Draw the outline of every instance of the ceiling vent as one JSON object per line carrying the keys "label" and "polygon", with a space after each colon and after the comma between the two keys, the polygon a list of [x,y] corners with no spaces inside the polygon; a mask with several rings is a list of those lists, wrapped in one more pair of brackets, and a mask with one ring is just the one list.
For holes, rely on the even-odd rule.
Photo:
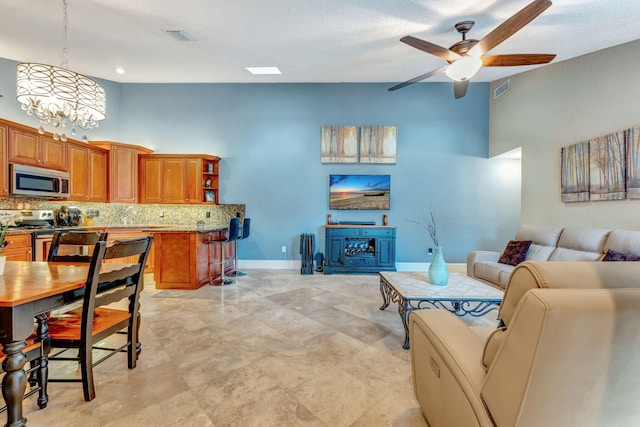
{"label": "ceiling vent", "polygon": [[503,83],[498,86],[494,89],[494,93],[493,98],[495,99],[497,98],[508,91],[510,86],[510,80],[508,79]]}
{"label": "ceiling vent", "polygon": [[183,30],[165,30],[165,32],[176,40],[178,41],[185,42],[191,42],[196,41],[195,37]]}

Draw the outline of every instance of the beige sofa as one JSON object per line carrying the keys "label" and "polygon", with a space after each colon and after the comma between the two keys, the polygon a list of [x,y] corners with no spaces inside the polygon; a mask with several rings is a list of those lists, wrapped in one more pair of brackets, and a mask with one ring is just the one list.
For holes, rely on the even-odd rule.
{"label": "beige sofa", "polygon": [[525,261],[515,269],[508,284],[500,310],[500,315],[506,326],[496,330],[486,339],[479,336],[459,318],[445,310],[422,310],[411,312],[409,322],[414,393],[430,427],[473,426],[564,426],[635,426],[640,418],[640,406],[637,401],[640,394],[640,366],[635,355],[640,354],[640,334],[636,333],[640,320],[640,263],[562,262]]}
{"label": "beige sofa", "polygon": [[[537,226],[522,226],[517,232],[514,240],[530,240],[532,243],[526,256],[526,260],[557,261],[600,261],[609,248],[622,253],[640,256],[640,231],[596,229],[574,227],[556,228]],[[467,275],[484,282],[504,289],[511,273],[515,267],[507,264],[497,263],[502,252],[482,251],[473,251],[467,257]]]}

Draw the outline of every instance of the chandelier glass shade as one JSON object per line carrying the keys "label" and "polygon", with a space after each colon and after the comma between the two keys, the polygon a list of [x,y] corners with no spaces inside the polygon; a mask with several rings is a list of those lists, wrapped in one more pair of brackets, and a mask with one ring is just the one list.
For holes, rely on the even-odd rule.
{"label": "chandelier glass shade", "polygon": [[78,127],[84,130],[92,129],[98,126],[98,121],[105,119],[106,115],[106,93],[103,87],[87,77],[66,69],[44,64],[32,63],[22,63],[17,66],[17,99],[27,114],[34,115],[44,124],[50,124],[57,130],[62,128],[62,134],[67,124],[67,120],[71,122],[73,128]]}
{"label": "chandelier glass shade", "polygon": [[104,88],[92,79],[68,69],[67,40],[67,0],[62,0],[64,17],[63,38],[64,42],[61,67],[37,63],[20,63],[17,67],[17,99],[23,109],[30,115],[37,117],[40,121],[39,133],[44,134],[44,124],[50,124],[55,128],[53,135],[54,139],[67,140],[65,130],[69,123],[72,129],[70,134],[75,135],[77,127],[83,130],[88,130],[98,127],[98,122],[106,118],[106,93]]}

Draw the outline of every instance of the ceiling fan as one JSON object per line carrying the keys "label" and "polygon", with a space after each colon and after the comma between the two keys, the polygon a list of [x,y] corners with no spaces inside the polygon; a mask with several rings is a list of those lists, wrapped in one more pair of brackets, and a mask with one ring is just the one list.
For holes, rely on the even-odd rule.
{"label": "ceiling fan", "polygon": [[498,26],[481,40],[467,39],[466,35],[474,25],[475,21],[463,21],[456,24],[455,28],[462,36],[462,40],[454,44],[448,49],[412,36],[405,36],[399,40],[408,45],[446,60],[447,64],[439,69],[426,73],[388,89],[390,92],[423,80],[443,72],[454,81],[454,95],[456,99],[461,98],[466,94],[470,79],[484,66],[516,66],[542,64],[548,63],[555,58],[556,54],[517,54],[483,55],[498,45],[521,29],[553,4],[550,0],[535,0]]}

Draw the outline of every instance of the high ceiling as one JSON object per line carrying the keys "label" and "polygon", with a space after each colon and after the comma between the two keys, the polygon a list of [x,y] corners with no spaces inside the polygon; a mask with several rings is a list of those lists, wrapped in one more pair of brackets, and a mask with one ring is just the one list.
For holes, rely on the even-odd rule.
{"label": "high ceiling", "polygon": [[[401,82],[445,65],[444,60],[398,42],[401,37],[410,35],[447,47],[461,39],[453,27],[458,21],[473,20],[477,22],[468,37],[479,39],[528,4],[529,0],[129,0],[68,0],[68,42],[69,68],[79,73],[119,82],[287,82]],[[554,63],[640,38],[640,0],[555,0],[553,5],[531,23],[488,53],[556,53]],[[63,41],[62,0],[0,0],[0,57],[23,62],[38,62],[60,66]],[[472,81],[492,81],[528,70],[535,67],[484,67]],[[278,66],[283,75],[253,75],[244,69],[248,66]],[[193,36],[196,41],[176,41],[165,30],[182,30]],[[429,81],[447,81],[443,73]],[[115,73],[118,66],[125,70],[124,74]]]}

